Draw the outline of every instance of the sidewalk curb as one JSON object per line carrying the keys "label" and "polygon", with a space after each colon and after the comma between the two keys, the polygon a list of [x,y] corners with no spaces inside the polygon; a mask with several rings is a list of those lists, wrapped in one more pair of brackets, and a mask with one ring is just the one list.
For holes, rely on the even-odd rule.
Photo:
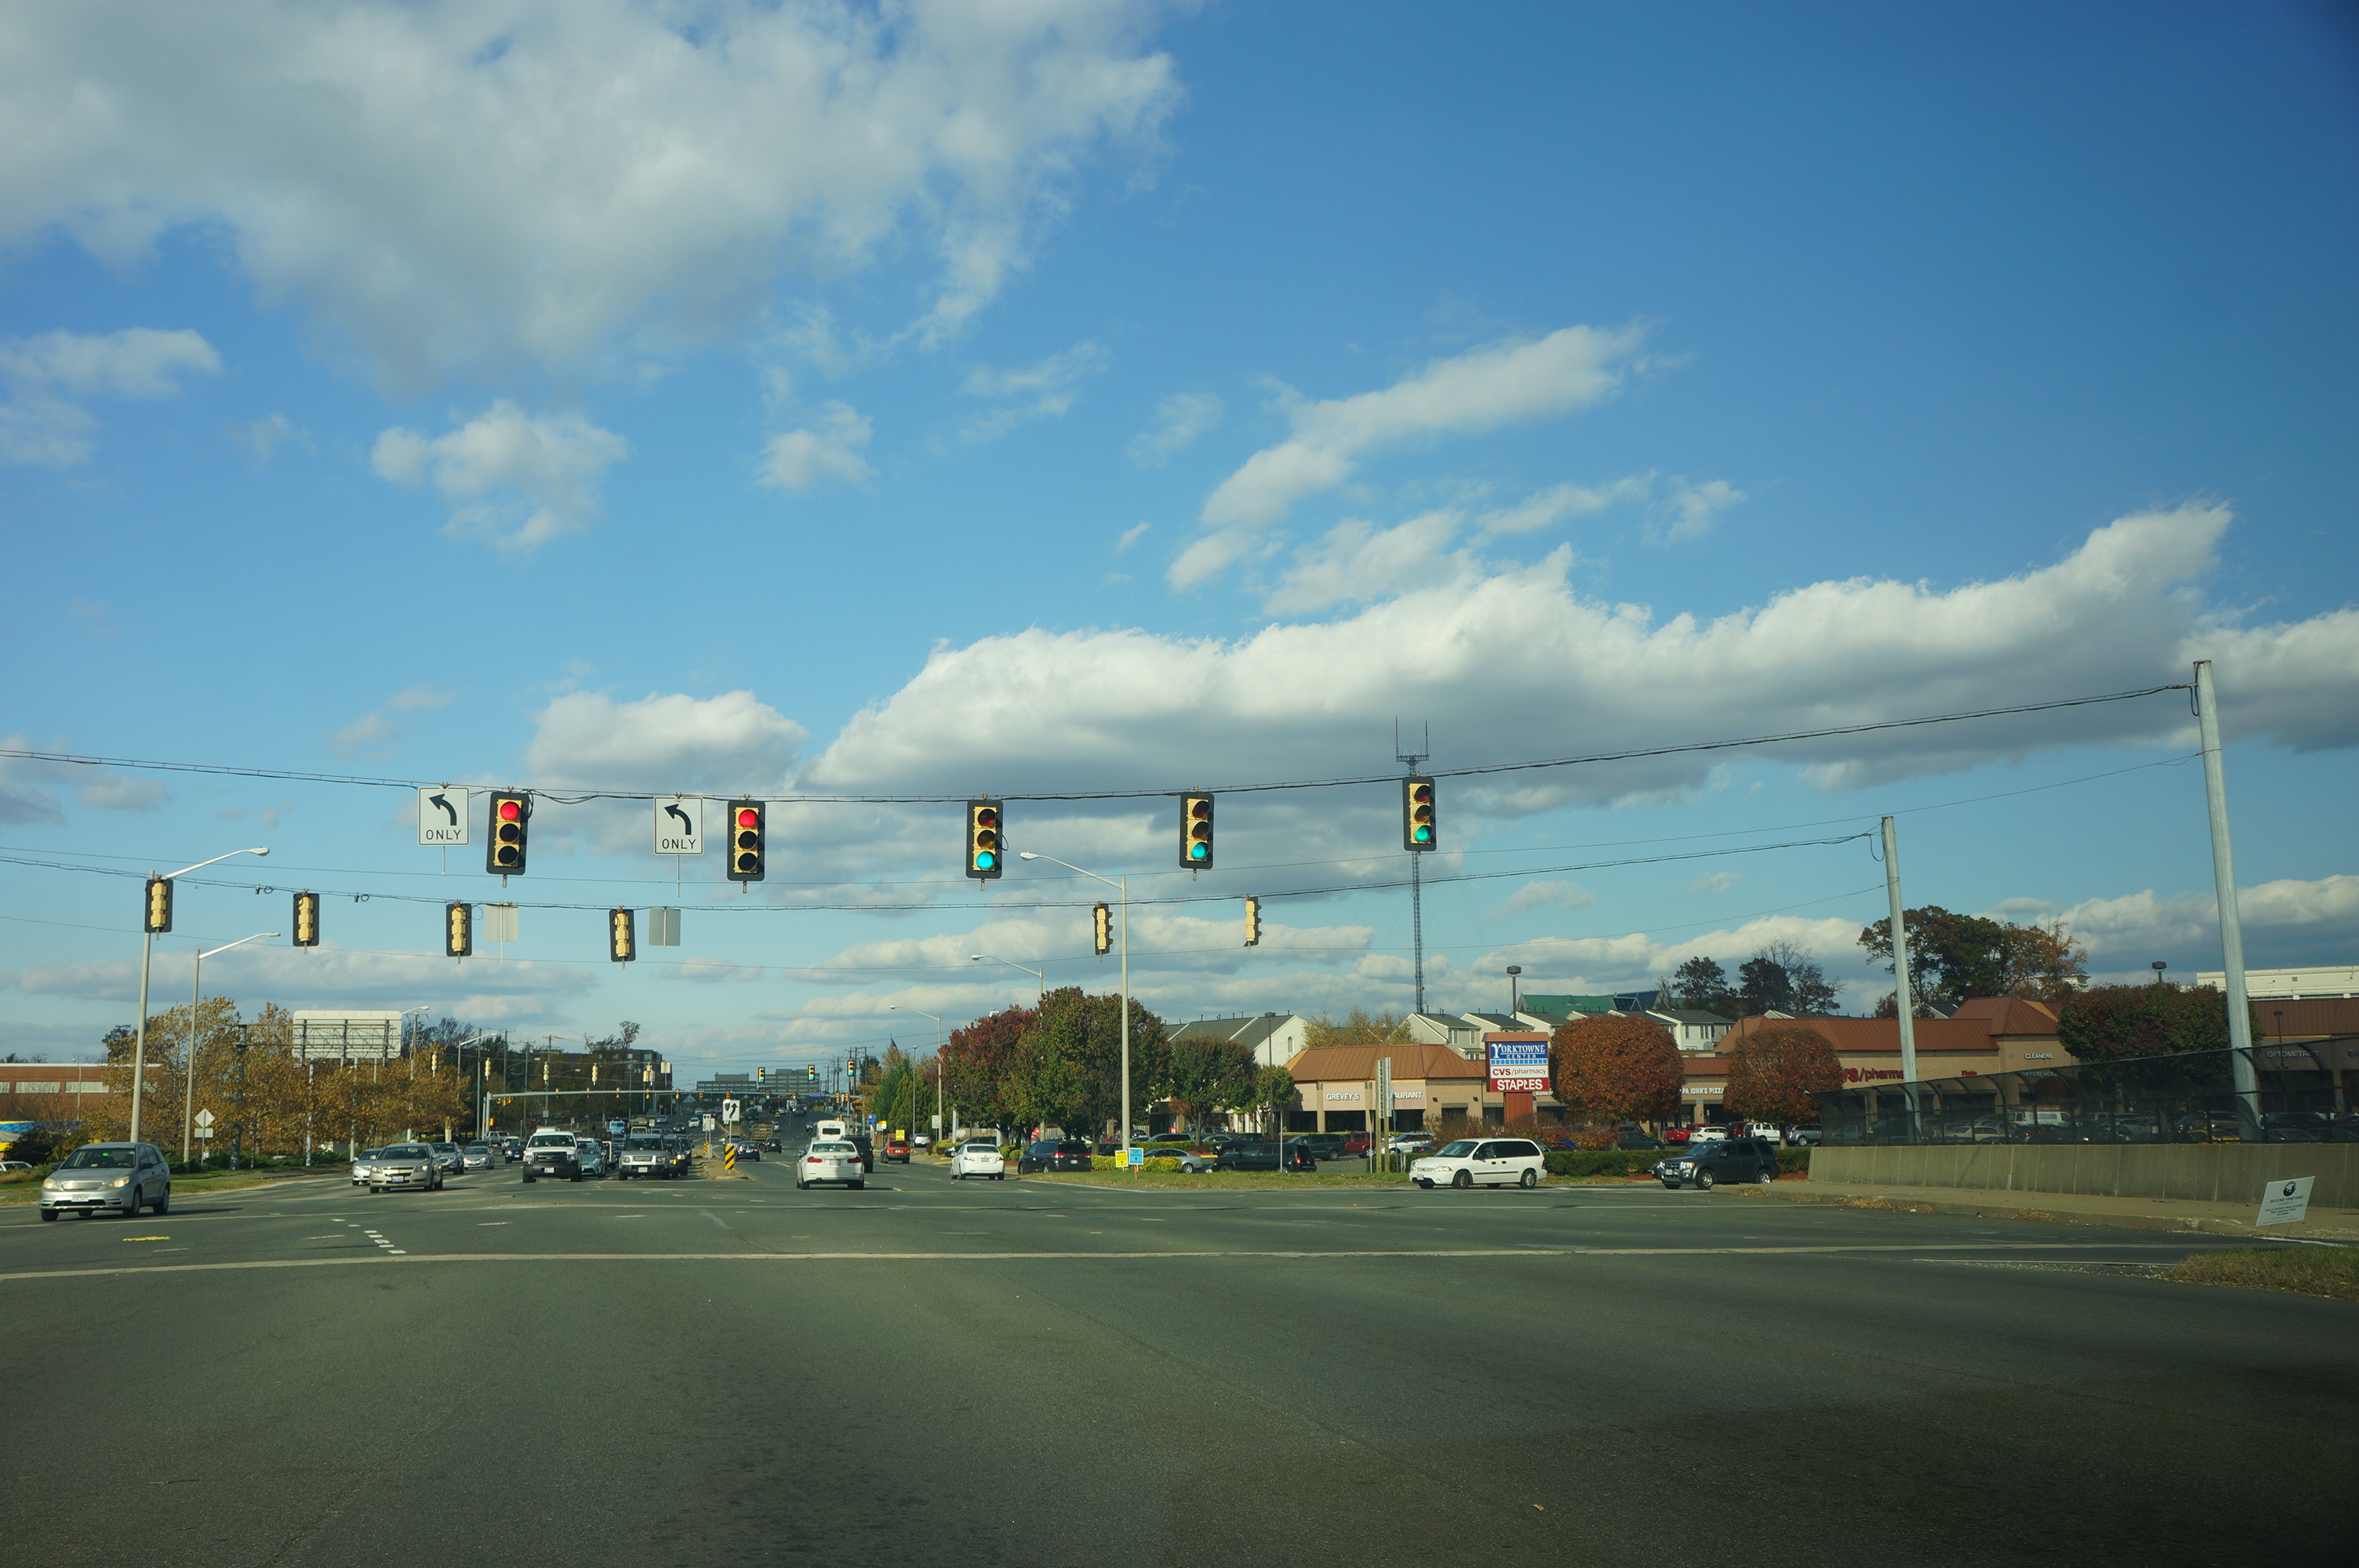
{"label": "sidewalk curb", "polygon": [[2254,1239],[2310,1239],[2342,1244],[2359,1244],[2359,1231],[2314,1222],[2260,1229],[2248,1221],[2216,1217],[2125,1213],[2074,1207],[2071,1195],[2009,1194],[1992,1198],[1930,1199],[1918,1191],[1886,1192],[1811,1192],[1804,1183],[1737,1188],[1797,1203],[2102,1227],[2142,1230],[2239,1236]]}

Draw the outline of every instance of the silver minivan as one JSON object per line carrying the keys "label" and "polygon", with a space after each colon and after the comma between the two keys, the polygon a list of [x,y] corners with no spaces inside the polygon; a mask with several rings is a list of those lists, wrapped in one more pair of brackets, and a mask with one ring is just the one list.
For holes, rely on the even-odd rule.
{"label": "silver minivan", "polygon": [[94,1215],[104,1208],[118,1212],[125,1218],[136,1217],[144,1206],[159,1215],[168,1212],[171,1176],[165,1157],[156,1146],[147,1143],[110,1142],[88,1144],[75,1151],[43,1181],[38,1200],[40,1219],[53,1222],[62,1212],[78,1211]]}

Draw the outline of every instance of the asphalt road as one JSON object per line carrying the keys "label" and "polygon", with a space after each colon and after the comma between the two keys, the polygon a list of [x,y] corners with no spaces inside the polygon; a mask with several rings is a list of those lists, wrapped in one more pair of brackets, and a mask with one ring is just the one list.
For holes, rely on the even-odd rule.
{"label": "asphalt road", "polygon": [[1020,1182],[952,1184],[935,1167],[882,1168],[865,1191],[798,1191],[775,1156],[741,1182],[521,1184],[513,1167],[430,1194],[372,1195],[318,1180],[178,1202],[168,1217],[38,1224],[30,1208],[0,1209],[0,1398],[11,1432],[0,1530],[12,1563],[419,1565],[425,1563],[1137,1564],[1642,1562],[1650,1564],[2346,1563],[2359,1469],[2359,1306],[2169,1282],[2120,1271],[2217,1244],[2197,1238],[1800,1206],[1722,1190],[1127,1192]]}

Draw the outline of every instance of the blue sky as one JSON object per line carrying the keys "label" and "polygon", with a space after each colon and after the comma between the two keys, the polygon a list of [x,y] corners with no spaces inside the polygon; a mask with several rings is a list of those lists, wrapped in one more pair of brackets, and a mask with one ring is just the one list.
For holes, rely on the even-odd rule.
{"label": "blue sky", "polygon": [[[0,54],[0,477],[10,748],[436,782],[775,796],[771,879],[751,896],[648,854],[645,803],[543,806],[518,942],[501,962],[435,957],[440,900],[499,897],[478,856],[419,849],[399,790],[0,760],[6,894],[0,1045],[73,1056],[135,1010],[136,885],[88,869],[168,869],[250,843],[272,848],[184,893],[156,984],[185,988],[190,948],[284,925],[287,889],[330,890],[321,951],[256,943],[204,969],[245,1005],[412,1007],[560,1036],[635,1019],[679,1059],[723,1067],[808,1060],[973,1016],[1032,985],[977,950],[1105,988],[1081,909],[1088,885],[1014,875],[980,896],[960,877],[957,807],[794,804],[796,795],[1162,789],[1385,773],[1398,718],[1450,768],[1908,717],[2160,685],[2216,661],[2252,964],[2359,960],[2359,870],[2348,806],[2359,693],[2354,558],[2359,34],[2329,6],[1681,7],[1134,6],[702,7],[690,31],[622,4],[219,7],[203,26],[76,7],[25,21]],[[1545,869],[1844,835],[1898,813],[1909,902],[2071,921],[2103,974],[2217,967],[2201,784],[2183,693],[2060,714],[1446,785],[1446,846],[1425,904],[1430,1005],[1496,1007],[1512,962],[1535,991],[1629,989],[1688,957],[1798,941],[1865,1008],[1884,989],[1851,940],[1883,903],[1864,842],[1570,871]],[[1225,797],[1216,871],[1178,876],[1170,803],[1013,806],[1016,843],[1199,902],[1135,911],[1136,988],[1167,1015],[1407,1005],[1408,901],[1391,889],[1284,897],[1401,876],[1394,793],[1379,786]],[[608,965],[600,907],[682,906],[684,945]],[[1239,948],[1245,893],[1270,894],[1265,945]]]}

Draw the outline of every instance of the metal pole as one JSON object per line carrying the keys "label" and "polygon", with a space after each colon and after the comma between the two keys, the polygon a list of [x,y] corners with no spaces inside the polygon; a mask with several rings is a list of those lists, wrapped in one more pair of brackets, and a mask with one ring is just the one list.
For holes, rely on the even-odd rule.
{"label": "metal pole", "polygon": [[185,1101],[184,1105],[183,1155],[184,1164],[190,1157],[193,1108],[193,1082],[198,1045],[197,1013],[200,993],[201,959],[203,954],[201,948],[192,958],[192,988],[190,1018],[189,1022],[187,1059],[184,1067]]}
{"label": "metal pole", "polygon": [[1120,881],[1122,956],[1121,963],[1122,1013],[1121,1018],[1121,1065],[1122,1120],[1120,1143],[1125,1168],[1128,1169],[1132,1121],[1131,1095],[1130,1034],[1127,935],[1127,879],[1125,873]]}
{"label": "metal pole", "polygon": [[[140,1141],[144,1077],[144,1052],[147,1021],[149,979],[152,954],[152,932],[144,932],[140,983],[139,1010],[136,1036],[129,1134],[129,1141],[135,1143]],[[143,904],[143,927],[146,923],[146,912]]]}
{"label": "metal pole", "polygon": [[2196,695],[2215,881],[2215,897],[2223,958],[2233,1079],[2242,1137],[2248,1141],[2258,1141],[2260,1114],[2257,1076],[2251,1055],[2252,1039],[2238,899],[2234,869],[2211,661],[2194,663]]}
{"label": "metal pole", "polygon": [[1412,881],[1412,911],[1414,972],[1414,1011],[1421,1015],[1426,1010],[1422,952],[1421,900],[1421,853],[1411,852]]}
{"label": "metal pole", "polygon": [[1886,871],[1888,903],[1896,980],[1895,995],[1904,1098],[1909,1137],[1915,1137],[1916,1083],[1918,1073],[1913,1022],[1913,1007],[1904,903],[1897,860],[1897,840],[1894,819],[1886,815],[1881,821],[1882,844]]}

